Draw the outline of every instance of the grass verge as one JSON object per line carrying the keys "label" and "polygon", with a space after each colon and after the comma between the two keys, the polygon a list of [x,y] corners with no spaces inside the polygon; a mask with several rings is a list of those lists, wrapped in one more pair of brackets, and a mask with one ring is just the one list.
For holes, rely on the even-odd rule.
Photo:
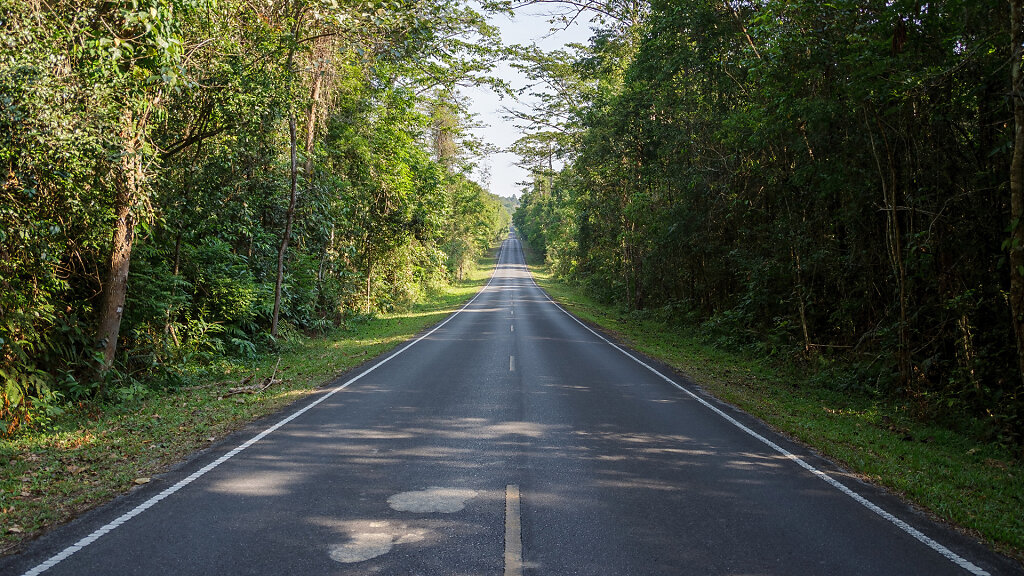
{"label": "grass verge", "polygon": [[980,442],[950,430],[915,420],[900,406],[883,398],[860,397],[811,383],[810,377],[716,346],[693,327],[671,326],[657,321],[640,319],[587,297],[580,289],[560,282],[531,256],[530,268],[537,282],[556,300],[580,318],[597,325],[635,349],[671,365],[717,397],[753,414],[784,434],[809,445],[868,480],[880,484],[1021,562],[1024,556],[1024,461],[1008,449]]}
{"label": "grass verge", "polygon": [[[15,553],[20,544],[63,522],[140,484],[196,451],[210,446],[226,435],[305,396],[346,371],[401,344],[454,311],[485,285],[496,264],[496,249],[458,285],[433,294],[408,311],[384,315],[322,336],[294,339],[285,344],[280,355],[266,356],[253,361],[229,360],[194,385],[173,391],[153,392],[140,398],[105,407],[83,404],[63,415],[43,431],[28,431],[0,442],[0,555]],[[249,381],[257,382],[274,374],[283,381],[255,394],[225,395],[245,378],[254,375]]]}

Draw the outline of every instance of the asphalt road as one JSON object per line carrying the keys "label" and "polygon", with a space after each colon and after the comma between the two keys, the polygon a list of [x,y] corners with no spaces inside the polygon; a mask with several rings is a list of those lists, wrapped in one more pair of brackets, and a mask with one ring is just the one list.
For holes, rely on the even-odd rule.
{"label": "asphalt road", "polygon": [[489,285],[460,312],[409,345],[342,378],[316,396],[241,433],[126,496],[40,538],[19,555],[0,560],[0,574],[393,575],[646,575],[650,574],[777,575],[1021,574],[1020,567],[848,474],[736,410],[710,398],[663,367],[608,342],[553,304],[528,276],[518,241],[511,237],[503,245],[496,274]]}

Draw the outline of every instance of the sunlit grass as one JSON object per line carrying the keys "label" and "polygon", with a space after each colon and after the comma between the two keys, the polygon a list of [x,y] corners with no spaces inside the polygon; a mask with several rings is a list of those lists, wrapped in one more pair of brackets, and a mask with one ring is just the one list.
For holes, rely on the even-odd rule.
{"label": "sunlit grass", "polygon": [[[0,554],[12,553],[26,539],[132,488],[139,481],[154,476],[193,452],[206,448],[251,422],[275,412],[308,395],[345,372],[397,346],[454,312],[486,283],[497,261],[492,253],[458,285],[432,293],[410,309],[350,324],[345,328],[314,338],[294,338],[285,343],[281,355],[269,355],[252,362],[228,361],[220,370],[197,378],[195,384],[172,392],[154,393],[140,399],[105,408],[82,403],[44,431],[28,431],[10,439],[0,439]],[[258,394],[224,395],[251,374],[254,382],[274,374],[284,381]]]}
{"label": "sunlit grass", "polygon": [[776,429],[811,446],[869,480],[885,486],[944,519],[984,539],[1003,552],[1024,560],[1024,464],[1020,455],[1000,446],[978,442],[965,435],[911,418],[904,407],[887,399],[854,395],[813,384],[807,374],[770,365],[758,359],[716,346],[701,338],[699,326],[668,326],[660,322],[638,320],[614,307],[594,301],[577,288],[561,283],[534,259],[530,268],[541,287],[580,318],[598,325],[632,347],[674,367],[714,395],[758,417]]}

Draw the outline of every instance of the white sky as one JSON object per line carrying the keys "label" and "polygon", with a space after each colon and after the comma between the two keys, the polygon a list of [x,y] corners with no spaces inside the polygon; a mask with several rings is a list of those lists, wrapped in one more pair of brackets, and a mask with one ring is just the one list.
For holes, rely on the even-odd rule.
{"label": "white sky", "polygon": [[[557,49],[568,43],[587,43],[591,35],[589,22],[574,24],[567,29],[550,33],[551,26],[545,13],[551,10],[550,6],[532,6],[518,10],[514,19],[501,15],[491,16],[491,23],[499,28],[505,44],[536,44],[546,51]],[[488,126],[473,131],[479,138],[501,149],[507,148],[521,136],[512,123],[503,119],[501,111],[502,106],[515,107],[515,102],[508,98],[502,100],[492,91],[482,88],[465,89],[465,96],[471,99],[469,110],[477,115],[476,120]],[[492,154],[480,164],[488,164],[491,170],[489,191],[502,196],[521,195],[520,187],[516,183],[527,179],[529,173],[513,164],[518,158],[512,153]],[[493,73],[511,84],[514,89],[525,86],[525,78],[516,70],[503,63]]]}

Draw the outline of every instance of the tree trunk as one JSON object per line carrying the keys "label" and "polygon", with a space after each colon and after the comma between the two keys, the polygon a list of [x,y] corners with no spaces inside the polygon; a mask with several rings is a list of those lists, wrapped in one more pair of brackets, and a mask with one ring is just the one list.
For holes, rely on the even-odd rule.
{"label": "tree trunk", "polygon": [[798,309],[803,336],[804,348],[806,354],[811,352],[811,343],[809,335],[809,330],[806,315],[805,289],[802,278],[802,267],[799,254],[794,247],[791,247],[791,256],[793,259],[793,263],[796,276],[796,280],[795,291],[798,297]]}
{"label": "tree trunk", "polygon": [[553,179],[555,173],[553,167],[553,151],[551,146],[549,142],[547,151],[548,153],[548,195],[551,196],[553,195]]}
{"label": "tree trunk", "polygon": [[899,312],[897,357],[901,383],[905,390],[912,391],[912,363],[908,329],[908,316],[909,296],[907,288],[907,274],[904,260],[903,231],[900,225],[898,188],[902,185],[902,164],[899,150],[895,149],[895,144],[891,144],[880,121],[878,121],[879,132],[885,144],[888,167],[888,174],[881,173],[883,188],[883,202],[886,212],[886,247],[897,285]]}
{"label": "tree trunk", "polygon": [[897,210],[897,199],[896,190],[899,183],[897,175],[898,167],[890,164],[892,171],[892,179],[889,186],[888,211],[888,225],[890,257],[892,261],[897,282],[899,309],[899,330],[898,363],[902,384],[909,390],[912,380],[912,363],[910,355],[911,351],[908,332],[908,306],[907,275],[903,252],[902,231]]}
{"label": "tree trunk", "polygon": [[1024,224],[1021,219],[1024,215],[1024,98],[1024,75],[1021,68],[1024,37],[1022,30],[1024,23],[1024,0],[1010,0],[1011,58],[1012,95],[1015,129],[1010,175],[1011,235],[1009,240],[1010,292],[1009,296],[1018,351],[1019,367],[1024,379]]}
{"label": "tree trunk", "polygon": [[367,268],[367,272],[365,292],[365,314],[368,315],[370,314],[371,304],[371,300],[372,286],[371,282],[373,265],[371,263]]}
{"label": "tree trunk", "polygon": [[101,301],[99,305],[97,339],[103,351],[103,364],[98,368],[101,374],[109,370],[113,365],[117,349],[121,321],[127,292],[129,271],[136,219],[133,210],[138,201],[144,177],[139,134],[144,130],[147,121],[148,111],[137,118],[130,111],[126,111],[123,116],[121,138],[125,145],[120,163],[114,205],[116,219],[112,237],[112,248],[109,272],[103,286]]}
{"label": "tree trunk", "polygon": [[320,97],[322,78],[323,74],[319,63],[317,61],[313,75],[309,107],[307,114],[307,128],[305,138],[304,149],[306,155],[304,165],[304,176],[307,182],[307,185],[312,176],[313,164],[313,152],[316,129],[317,117],[317,108]]}
{"label": "tree trunk", "polygon": [[872,152],[879,174],[886,217],[886,225],[885,229],[887,254],[890,260],[897,283],[900,317],[898,329],[899,346],[897,352],[901,383],[908,391],[912,370],[907,330],[907,316],[908,298],[906,286],[906,270],[903,258],[902,235],[898,218],[896,188],[899,184],[896,155],[885,134],[885,129],[875,113],[878,130],[886,149],[886,159],[888,170],[884,169],[882,159],[877,149],[866,110],[865,112],[865,128],[869,136]]}
{"label": "tree trunk", "polygon": [[174,251],[173,266],[173,275],[178,277],[180,270],[180,257],[181,235],[180,230],[176,235]]}
{"label": "tree trunk", "polygon": [[275,296],[271,331],[271,335],[276,337],[278,328],[284,271],[284,262],[292,227],[297,196],[297,163],[296,140],[296,124],[294,114],[289,116],[290,149],[290,197],[286,217],[285,229],[279,250],[277,272],[275,286]]}
{"label": "tree trunk", "polygon": [[118,191],[115,209],[117,218],[112,237],[112,250],[109,273],[103,287],[102,300],[99,309],[99,318],[98,337],[103,350],[103,364],[100,372],[107,372],[113,365],[118,342],[121,320],[126,299],[131,254],[133,245],[135,218],[132,212],[133,195],[127,190]]}
{"label": "tree trunk", "polygon": [[[165,317],[165,331],[171,335],[176,347],[180,347],[180,341],[176,333],[176,329],[172,321],[173,304],[167,306]],[[175,277],[179,276],[180,266],[180,260],[181,232],[176,233],[173,263],[173,274]],[[177,288],[172,289],[177,293]]]}
{"label": "tree trunk", "polygon": [[332,222],[329,238],[323,250],[318,267],[317,279],[318,283],[318,290],[320,284],[322,284],[324,277],[324,271],[330,252],[333,248],[335,232],[334,224]]}

